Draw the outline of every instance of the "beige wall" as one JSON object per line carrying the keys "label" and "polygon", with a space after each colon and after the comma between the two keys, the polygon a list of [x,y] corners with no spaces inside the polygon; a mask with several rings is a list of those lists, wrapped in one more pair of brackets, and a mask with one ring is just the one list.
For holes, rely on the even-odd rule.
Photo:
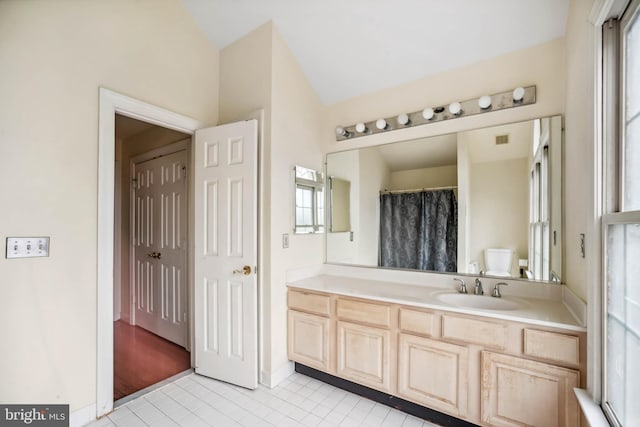
{"label": "beige wall", "polygon": [[[470,261],[478,261],[481,269],[487,271],[484,261],[484,249],[489,248],[506,248],[515,249],[517,258],[528,258],[529,195],[528,182],[528,158],[521,158],[490,162],[472,163],[470,170],[469,232],[470,256]],[[467,266],[459,265],[459,269],[463,270]],[[513,275],[518,272],[512,271]]]}
{"label": "beige wall", "polygon": [[0,339],[4,350],[0,352],[0,401],[7,403],[41,402],[70,403],[72,412],[96,402],[96,305],[98,88],[102,86],[211,124],[217,124],[218,52],[199,29],[178,0],[108,1],[91,0],[27,1],[0,1],[0,62],[2,66],[0,117],[0,193],[4,202],[0,211],[0,241],[9,236],[51,236],[51,255],[47,258],[11,260],[0,257],[0,324]]}
{"label": "beige wall", "polygon": [[[318,170],[323,170],[322,153],[318,141],[320,116],[322,105],[303,74],[298,64],[272,23],[267,23],[221,51],[220,86],[220,118],[223,123],[241,119],[251,112],[260,109],[265,110],[264,139],[261,154],[261,179],[262,199],[260,243],[262,256],[260,281],[262,350],[261,359],[262,378],[266,381],[287,363],[286,346],[286,270],[293,267],[323,263],[323,235],[293,235],[293,166],[298,165]],[[282,249],[282,236],[285,232],[290,235],[290,248]]]}
{"label": "beige wall", "polygon": [[[550,42],[431,76],[402,85],[348,100],[329,106],[323,119],[322,138],[327,152],[339,151],[364,146],[456,132],[563,113],[565,105],[564,96],[566,75],[564,66],[565,46],[564,39],[558,39]],[[489,114],[483,114],[359,138],[340,143],[336,143],[334,130],[337,125],[350,125],[357,122],[392,116],[404,111],[408,112],[421,110],[426,106],[444,105],[453,101],[470,99],[485,93],[489,94],[533,84],[537,85],[537,97],[536,104],[524,107],[504,110]]]}
{"label": "beige wall", "polygon": [[[323,234],[294,235],[293,206],[294,165],[299,165],[318,170],[323,170],[323,155],[319,138],[319,118],[322,112],[322,104],[308,82],[295,58],[278,31],[274,29],[273,35],[272,114],[272,131],[270,180],[271,194],[269,200],[271,211],[271,267],[270,283],[271,289],[270,311],[271,319],[271,329],[265,332],[265,340],[271,339],[270,356],[264,358],[271,364],[265,366],[273,376],[287,363],[286,342],[286,271],[291,268],[303,266],[321,264],[324,259]],[[290,235],[290,248],[282,249],[282,236],[285,232]]]}
{"label": "beige wall", "polygon": [[565,260],[564,277],[569,287],[585,301],[587,297],[587,270],[601,261],[594,259],[582,258],[580,254],[580,234],[585,232],[587,248],[597,242],[597,236],[591,232],[599,233],[598,229],[592,230],[589,225],[598,223],[594,214],[593,185],[594,95],[595,66],[594,55],[595,50],[594,37],[595,28],[588,20],[593,0],[572,0],[570,4],[565,41],[567,85],[564,123],[565,127],[565,198],[564,202],[565,214]]}
{"label": "beige wall", "polygon": [[378,265],[379,245],[380,191],[390,187],[391,174],[384,159],[378,150],[360,150],[359,155],[359,233],[353,237],[359,250],[354,263],[365,265]]}
{"label": "beige wall", "polygon": [[456,186],[458,177],[457,165],[442,166],[409,170],[397,171],[391,173],[391,190],[400,190],[424,188],[444,187],[449,186]]}

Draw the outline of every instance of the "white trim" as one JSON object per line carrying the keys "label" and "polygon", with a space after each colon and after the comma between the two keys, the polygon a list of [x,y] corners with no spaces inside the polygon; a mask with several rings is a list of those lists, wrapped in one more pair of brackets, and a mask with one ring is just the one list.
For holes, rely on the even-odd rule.
{"label": "white trim", "polygon": [[589,427],[611,427],[601,408],[591,397],[586,390],[577,388],[573,389],[585,419],[587,420]]}
{"label": "white trim", "polygon": [[130,158],[130,166],[135,164],[144,162],[157,157],[164,156],[178,152],[178,151],[187,150],[188,155],[191,145],[191,138],[187,138],[182,140],[157,148],[135,156]]}
{"label": "white trim", "polygon": [[589,15],[589,22],[596,26],[596,27],[601,26],[610,18],[618,18],[625,9],[628,0],[595,0]]}
{"label": "white trim", "polygon": [[[264,312],[263,307],[265,295],[264,284],[268,282],[265,275],[266,265],[264,259],[264,255],[269,249],[266,245],[267,243],[263,237],[261,231],[269,228],[265,218],[266,207],[270,204],[264,199],[266,176],[265,162],[264,129],[265,114],[264,109],[260,109],[241,116],[242,117],[227,123],[231,123],[243,120],[256,120],[258,128],[257,131],[257,189],[258,193],[257,200],[258,219],[257,224],[257,271],[256,284],[257,288],[258,348],[258,371],[263,372],[263,362],[265,358],[264,330],[263,325],[271,323],[266,319],[262,318]],[[264,378],[262,372],[259,380],[260,384],[267,385],[262,379]]]}
{"label": "white trim", "polygon": [[[603,75],[602,24],[594,24],[593,33],[593,61],[590,65],[594,71],[593,92],[593,139],[591,149],[591,163],[592,173],[590,182],[588,222],[586,232],[589,240],[587,258],[592,261],[587,263],[587,316],[586,323],[588,332],[587,337],[587,389],[597,402],[601,397],[601,374],[602,370],[601,361],[602,332],[601,327],[601,286],[602,280],[601,231],[600,220],[603,208],[602,187],[604,178],[603,173],[603,111],[602,107],[603,99]],[[596,3],[591,13],[595,14]]]}
{"label": "white trim", "polygon": [[96,404],[92,404],[85,407],[70,413],[69,420],[69,427],[79,427],[84,426],[95,420],[96,420]]}
{"label": "white trim", "polygon": [[294,363],[290,361],[288,361],[278,369],[274,372],[262,371],[261,376],[260,383],[265,386],[269,388],[274,388],[278,386],[284,380],[295,372]]}
{"label": "white trim", "polygon": [[204,127],[204,124],[196,120],[106,89],[101,87],[99,91],[98,156],[98,220],[97,243],[97,334],[96,379],[97,392],[96,413],[98,417],[111,412],[113,408],[113,294],[114,276],[113,272],[114,262],[114,209],[115,117],[116,113],[188,134],[193,134],[195,130]]}

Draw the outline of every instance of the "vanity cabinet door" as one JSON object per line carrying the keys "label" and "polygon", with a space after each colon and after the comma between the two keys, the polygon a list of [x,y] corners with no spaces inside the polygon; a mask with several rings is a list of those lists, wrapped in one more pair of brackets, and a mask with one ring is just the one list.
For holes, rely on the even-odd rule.
{"label": "vanity cabinet door", "polygon": [[579,371],[505,355],[484,351],[482,355],[481,410],[483,423],[492,426],[509,426],[558,427],[577,427],[579,423],[579,409],[572,389],[579,386]]}
{"label": "vanity cabinet door", "polygon": [[288,310],[288,355],[289,359],[313,368],[329,371],[329,348],[330,326],[330,319],[293,310]]}
{"label": "vanity cabinet door", "polygon": [[391,394],[390,361],[390,334],[388,330],[339,321],[337,325],[337,375],[341,377]]}
{"label": "vanity cabinet door", "polygon": [[467,413],[468,371],[468,351],[466,347],[461,346],[406,334],[399,335],[398,384],[398,396],[422,405],[460,417],[465,417]]}

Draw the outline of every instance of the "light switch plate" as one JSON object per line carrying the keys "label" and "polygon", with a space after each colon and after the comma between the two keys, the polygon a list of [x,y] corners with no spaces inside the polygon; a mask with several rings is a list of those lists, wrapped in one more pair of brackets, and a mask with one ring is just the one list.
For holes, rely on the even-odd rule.
{"label": "light switch plate", "polygon": [[50,237],[8,237],[6,247],[6,258],[16,258],[39,257],[49,257],[49,249]]}
{"label": "light switch plate", "polygon": [[289,234],[283,234],[282,237],[282,247],[285,248],[289,248]]}

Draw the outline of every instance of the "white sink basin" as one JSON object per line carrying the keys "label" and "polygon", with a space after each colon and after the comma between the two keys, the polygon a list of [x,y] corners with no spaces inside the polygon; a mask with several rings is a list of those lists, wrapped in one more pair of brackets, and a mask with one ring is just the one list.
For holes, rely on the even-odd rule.
{"label": "white sink basin", "polygon": [[438,301],[448,305],[459,307],[465,307],[495,310],[514,310],[520,308],[522,304],[502,298],[497,298],[493,297],[468,294],[454,293],[443,293],[438,295],[434,298]]}

